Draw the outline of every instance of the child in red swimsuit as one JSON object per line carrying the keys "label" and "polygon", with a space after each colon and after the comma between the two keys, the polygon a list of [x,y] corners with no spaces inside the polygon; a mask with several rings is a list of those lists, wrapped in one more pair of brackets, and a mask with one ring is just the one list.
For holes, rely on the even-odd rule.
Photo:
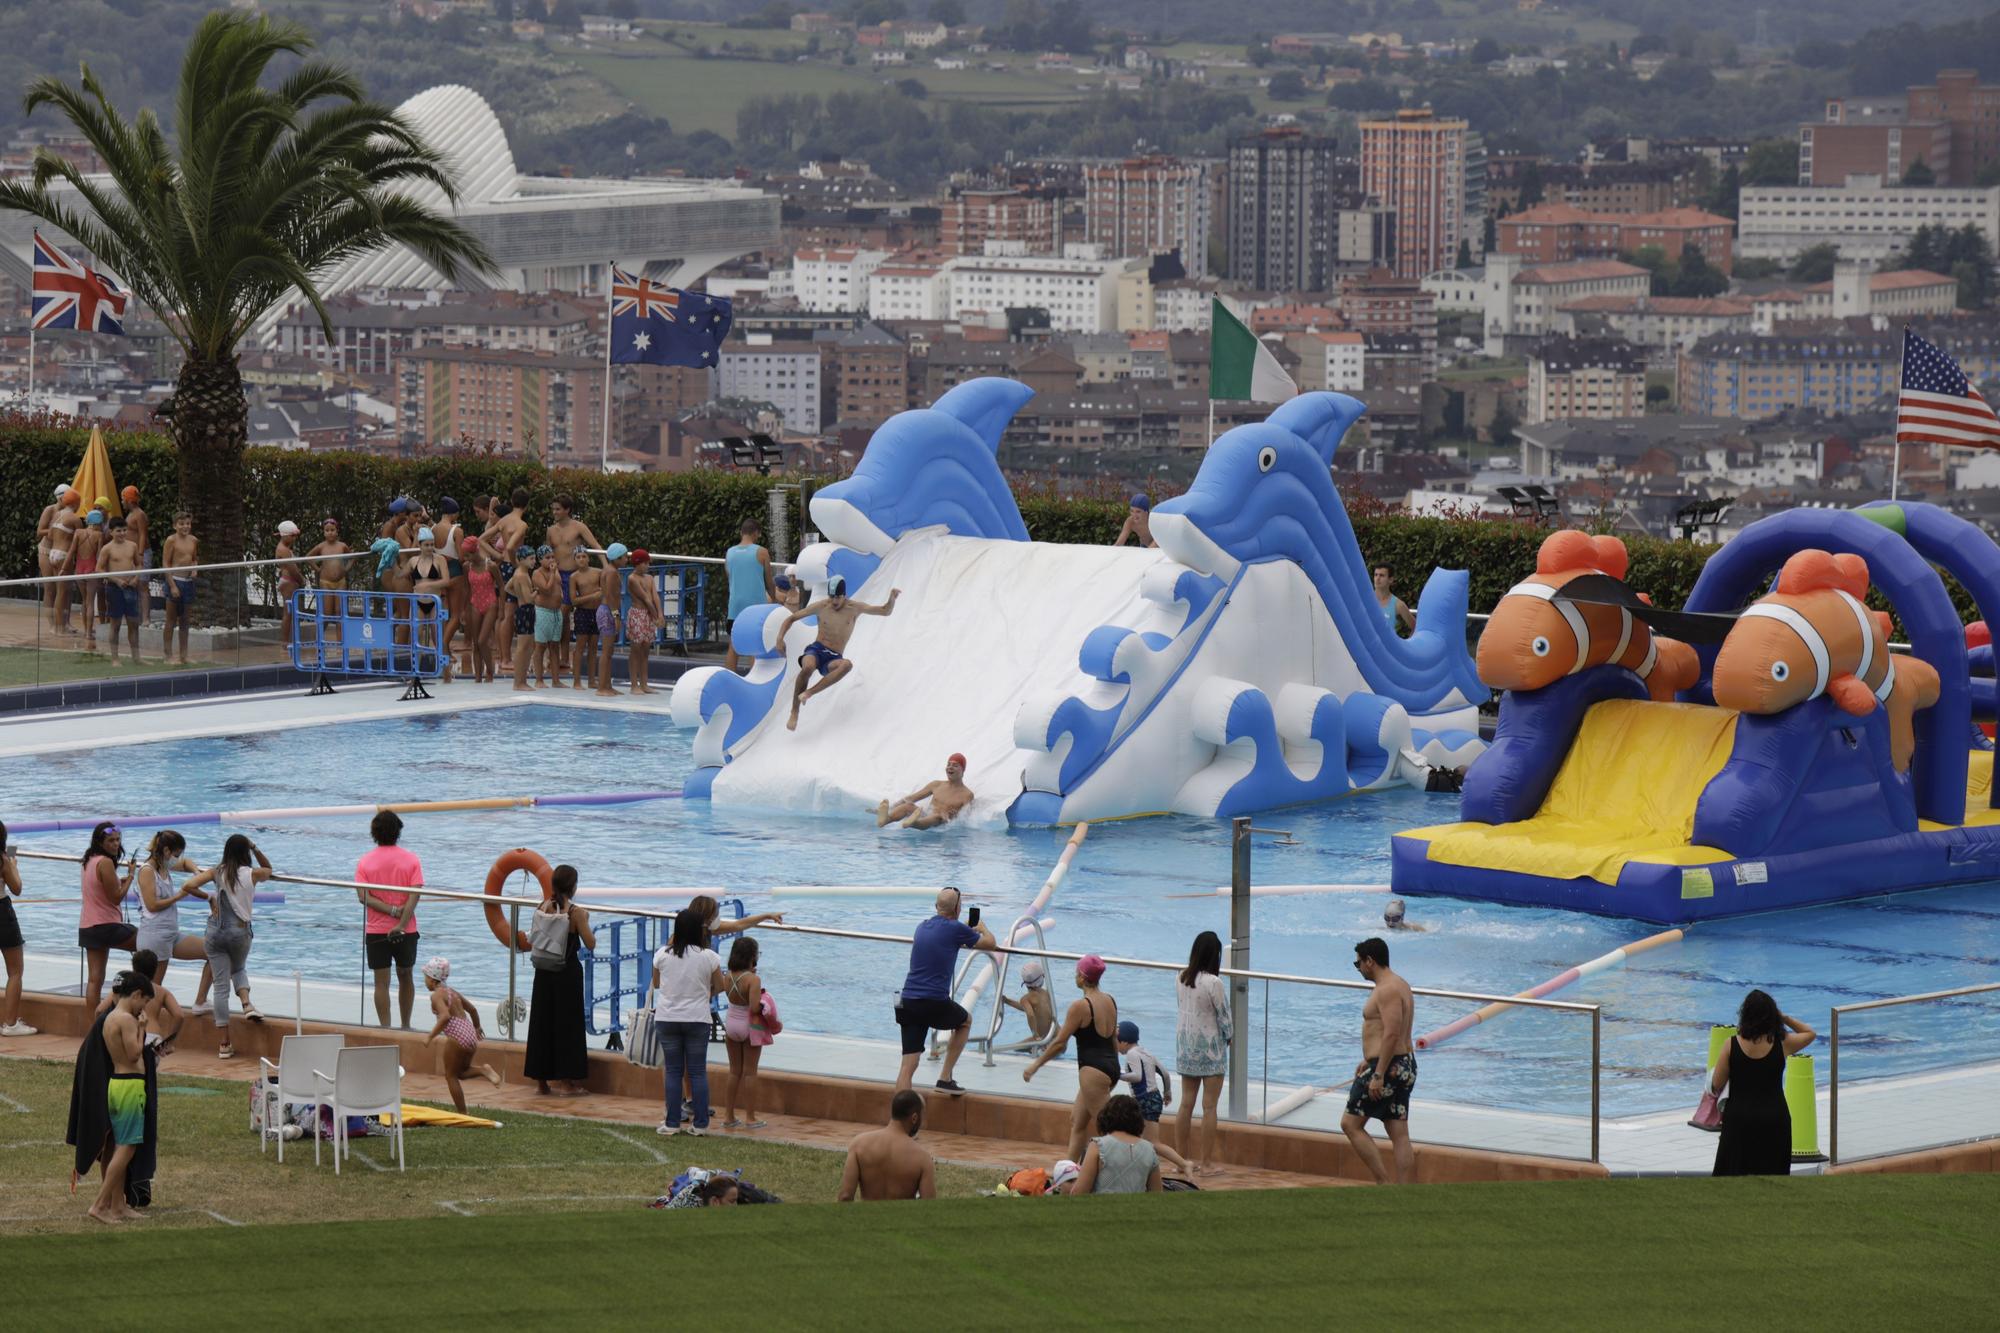
{"label": "child in red swimsuit", "polygon": [[437,1043],[441,1037],[446,1040],[439,1051],[439,1066],[458,1113],[466,1113],[467,1104],[460,1081],[465,1075],[475,1073],[486,1078],[496,1087],[502,1085],[502,1077],[492,1065],[473,1065],[472,1059],[483,1033],[477,1009],[458,992],[444,983],[450,972],[450,962],[442,957],[433,957],[424,965],[422,972],[427,990],[431,992],[433,1010],[436,1022],[426,1044]]}
{"label": "child in red swimsuit", "polygon": [[465,537],[460,544],[468,598],[468,637],[472,652],[474,682],[490,682],[496,679],[494,641],[498,602],[494,570],[485,549],[476,538]]}

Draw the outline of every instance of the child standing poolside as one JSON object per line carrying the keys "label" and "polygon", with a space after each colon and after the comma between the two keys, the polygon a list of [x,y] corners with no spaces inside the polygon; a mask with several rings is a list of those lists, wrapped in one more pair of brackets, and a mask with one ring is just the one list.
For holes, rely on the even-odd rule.
{"label": "child standing poolside", "polygon": [[650,556],[646,549],[640,548],[630,552],[631,572],[627,585],[630,596],[630,605],[627,611],[626,632],[628,651],[628,671],[632,694],[650,694],[649,658],[657,623],[661,615],[658,590],[649,566]]}
{"label": "child standing poolside", "polygon": [[536,610],[532,577],[538,559],[534,548],[522,545],[516,553],[514,569],[505,586],[505,593],[511,613],[511,636],[514,689],[527,691],[535,688],[528,680],[529,659],[535,647],[533,637]]}
{"label": "child standing poolside", "polygon": [[467,637],[471,654],[472,678],[476,684],[495,680],[494,647],[495,622],[499,610],[493,570],[477,538],[467,537],[460,540],[461,559],[467,596]]}
{"label": "child standing poolside", "polygon": [[1130,1087],[1130,1093],[1138,1103],[1144,1124],[1143,1138],[1153,1145],[1158,1155],[1186,1174],[1189,1164],[1177,1152],[1160,1141],[1159,1124],[1165,1106],[1172,1101],[1171,1081],[1156,1058],[1139,1044],[1140,1031],[1136,1023],[1127,1020],[1119,1022],[1116,1033],[1116,1042],[1120,1057],[1120,1082]]}

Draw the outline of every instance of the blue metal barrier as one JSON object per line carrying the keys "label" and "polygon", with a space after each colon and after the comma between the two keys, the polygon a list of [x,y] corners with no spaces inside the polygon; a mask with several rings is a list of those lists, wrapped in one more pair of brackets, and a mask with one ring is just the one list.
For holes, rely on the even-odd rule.
{"label": "blue metal barrier", "polygon": [[431,593],[299,589],[292,594],[289,608],[292,620],[289,654],[293,668],[314,674],[313,694],[333,692],[327,677],[338,676],[407,679],[412,697],[427,697],[420,681],[441,676],[445,663],[438,650],[445,616],[442,598]]}
{"label": "blue metal barrier", "polygon": [[[674,644],[685,650],[690,642],[706,642],[711,636],[711,627],[706,611],[706,595],[709,567],[701,564],[673,564],[651,563],[649,567],[662,613],[657,620],[652,646]],[[629,618],[631,599],[629,586],[631,571],[621,569],[621,613],[619,623],[619,647],[629,646],[625,628]]]}
{"label": "blue metal barrier", "polygon": [[[584,1004],[587,1031],[592,1035],[609,1035],[609,1049],[621,1049],[625,1014],[643,1000],[650,986],[653,955],[670,935],[671,921],[645,917],[610,919],[596,925],[594,932],[601,945],[597,950],[584,949],[578,954],[584,970]],[[729,917],[740,918],[746,915],[741,898],[721,899],[721,908]],[[610,1029],[599,1027],[597,1011],[600,1004],[610,1008]],[[633,1004],[623,1003],[629,997]]]}

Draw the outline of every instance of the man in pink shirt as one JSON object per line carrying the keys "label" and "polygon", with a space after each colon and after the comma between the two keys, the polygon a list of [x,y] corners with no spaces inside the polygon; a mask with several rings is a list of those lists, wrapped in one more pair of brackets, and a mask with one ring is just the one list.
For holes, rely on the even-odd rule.
{"label": "man in pink shirt", "polygon": [[[398,974],[401,1027],[409,1029],[415,991],[413,975],[419,939],[415,916],[418,895],[367,887],[357,892],[365,911],[366,962],[374,975],[374,1000],[380,1026],[389,1026],[388,971],[393,961]],[[397,815],[384,809],[373,816],[371,834],[377,846],[358,861],[356,879],[363,884],[421,887],[424,881],[420,858],[397,844],[404,824]]]}

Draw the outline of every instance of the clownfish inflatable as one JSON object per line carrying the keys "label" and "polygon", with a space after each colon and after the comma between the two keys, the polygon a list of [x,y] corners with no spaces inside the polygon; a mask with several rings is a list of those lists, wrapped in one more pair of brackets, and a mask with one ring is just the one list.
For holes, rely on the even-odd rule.
{"label": "clownfish inflatable", "polygon": [[1501,599],[1479,641],[1476,664],[1480,680],[1494,689],[1527,691],[1542,688],[1569,674],[1607,663],[1627,667],[1641,677],[1654,701],[1670,701],[1677,691],[1693,686],[1700,675],[1695,653],[1688,645],[1654,634],[1625,607],[1558,600],[1560,590],[1579,575],[1598,574],[1623,580],[1630,557],[1621,539],[1569,530],[1551,534],[1539,548],[1535,575],[1511,588]]}
{"label": "clownfish inflatable", "polygon": [[1846,712],[1865,717],[1880,704],[1887,708],[1895,770],[1907,773],[1914,752],[1913,713],[1936,703],[1941,689],[1938,673],[1928,662],[1912,656],[1892,657],[1887,646],[1890,617],[1862,605],[1871,580],[1865,561],[1860,556],[1807,549],[1794,554],[1782,568],[1776,590],[1747,608],[1724,640],[1711,673],[1717,705],[1752,714],[1773,714],[1824,694]]}

